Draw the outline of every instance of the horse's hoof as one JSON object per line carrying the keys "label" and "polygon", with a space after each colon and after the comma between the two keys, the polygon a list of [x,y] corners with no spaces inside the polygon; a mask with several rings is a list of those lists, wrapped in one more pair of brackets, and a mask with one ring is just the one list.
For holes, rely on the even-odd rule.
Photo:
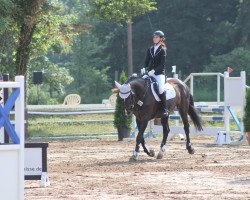
{"label": "horse's hoof", "polygon": [[154,150],[150,150],[149,155],[150,157],[154,157],[155,155],[155,151]]}
{"label": "horse's hoof", "polygon": [[133,162],[137,161],[137,157],[133,155],[133,156],[130,157],[129,162]]}
{"label": "horse's hoof", "polygon": [[158,159],[162,159],[163,158],[163,154],[162,153],[158,153],[157,158]]}
{"label": "horse's hoof", "polygon": [[190,154],[194,154],[195,152],[196,151],[192,148],[188,148],[188,153]]}

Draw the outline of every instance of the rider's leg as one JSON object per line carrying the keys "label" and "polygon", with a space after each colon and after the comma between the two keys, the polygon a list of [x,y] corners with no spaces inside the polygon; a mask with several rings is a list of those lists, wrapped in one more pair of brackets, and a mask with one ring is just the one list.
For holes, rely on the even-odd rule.
{"label": "rider's leg", "polygon": [[163,111],[163,115],[167,116],[168,115],[167,104],[166,96],[166,92],[163,92],[163,93],[159,95],[159,96],[161,100]]}
{"label": "rider's leg", "polygon": [[156,75],[154,76],[158,83],[159,87],[159,96],[161,100],[163,111],[163,115],[167,116],[168,114],[167,106],[166,93],[164,89],[165,81],[165,75],[161,75],[163,74],[159,75]]}

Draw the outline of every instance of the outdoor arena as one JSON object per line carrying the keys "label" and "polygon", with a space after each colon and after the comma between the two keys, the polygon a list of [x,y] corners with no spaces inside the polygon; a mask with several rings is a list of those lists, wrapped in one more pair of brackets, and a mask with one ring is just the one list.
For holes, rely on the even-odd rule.
{"label": "outdoor arena", "polygon": [[[42,200],[46,199],[55,200],[67,199],[74,200],[93,199],[97,200],[102,199],[122,199],[126,200],[139,199],[176,199],[180,200],[187,199],[205,199],[209,200],[214,199],[237,199],[241,200],[246,199],[250,199],[250,166],[249,147],[246,142],[239,146],[232,146],[228,145],[218,146],[213,144],[214,137],[202,136],[191,136],[192,141],[195,151],[195,155],[189,155],[185,148],[185,142],[176,137],[168,143],[165,157],[161,160],[149,157],[141,151],[138,162],[128,162],[134,147],[134,141],[129,141],[118,142],[116,138],[109,140],[108,139],[51,141],[48,150],[48,168],[51,185],[46,188],[40,188],[37,181],[27,181],[25,184],[25,200]],[[160,138],[146,140],[150,147],[159,150]]]}
{"label": "outdoor arena", "polygon": [[[178,130],[182,125],[176,113],[170,115],[172,131],[163,159],[159,160],[154,157],[147,156],[142,149],[137,161],[129,161],[135,146],[136,126],[132,131],[131,137],[117,142],[117,132],[112,127],[114,107],[106,104],[96,105],[94,109],[85,105],[78,105],[78,111],[75,106],[69,109],[64,105],[56,106],[52,109],[43,109],[47,106],[28,106],[29,125],[32,130],[40,133],[29,138],[27,142],[45,142],[49,143],[47,151],[47,171],[50,184],[46,187],[37,180],[23,180],[23,170],[19,170],[23,167],[23,140],[14,139],[24,137],[24,125],[25,121],[22,116],[24,111],[23,78],[19,84],[20,77],[13,83],[5,83],[1,86],[12,88],[20,87],[20,94],[16,98],[15,131],[11,137],[15,142],[11,144],[0,145],[0,156],[4,155],[4,167],[0,173],[0,186],[5,189],[1,192],[3,196],[18,192],[18,198],[12,197],[5,200],[19,199],[32,200],[58,200],[65,199],[76,200],[91,199],[95,200],[110,199],[122,199],[126,200],[139,199],[174,199],[178,200],[193,199],[201,200],[234,199],[250,199],[250,147],[240,129],[242,124],[235,119],[241,111],[241,104],[234,110],[234,114],[230,115],[225,106],[213,106],[197,105],[196,107],[204,118],[204,127],[207,132],[196,133],[191,127],[191,140],[195,153],[191,156],[186,149],[185,140]],[[162,137],[157,123],[151,122],[145,133],[147,145],[158,153]],[[63,133],[70,128],[73,133],[80,128],[90,131],[96,128],[98,133],[69,135]],[[0,126],[3,120],[8,121],[5,114],[10,110],[6,109],[0,109]],[[59,134],[44,135],[44,130],[54,132],[59,126]],[[222,139],[218,142],[219,133],[223,130]],[[18,158],[15,165],[10,161],[14,158]],[[224,138],[230,134],[230,141]],[[16,154],[9,154],[9,151]]]}

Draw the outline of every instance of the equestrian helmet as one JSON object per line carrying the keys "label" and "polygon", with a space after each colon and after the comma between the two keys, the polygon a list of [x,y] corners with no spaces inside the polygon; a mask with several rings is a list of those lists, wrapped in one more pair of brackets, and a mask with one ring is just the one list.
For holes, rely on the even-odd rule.
{"label": "equestrian helmet", "polygon": [[154,32],[153,35],[154,36],[160,36],[158,37],[162,38],[164,37],[164,33],[162,31],[158,30]]}

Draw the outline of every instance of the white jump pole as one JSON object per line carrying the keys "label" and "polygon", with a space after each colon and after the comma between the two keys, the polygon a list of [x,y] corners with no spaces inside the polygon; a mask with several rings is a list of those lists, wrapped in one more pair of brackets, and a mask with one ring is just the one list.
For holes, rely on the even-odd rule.
{"label": "white jump pole", "polygon": [[220,102],[220,86],[221,88],[220,80],[220,76],[221,75],[217,74],[217,103],[219,106]]}

